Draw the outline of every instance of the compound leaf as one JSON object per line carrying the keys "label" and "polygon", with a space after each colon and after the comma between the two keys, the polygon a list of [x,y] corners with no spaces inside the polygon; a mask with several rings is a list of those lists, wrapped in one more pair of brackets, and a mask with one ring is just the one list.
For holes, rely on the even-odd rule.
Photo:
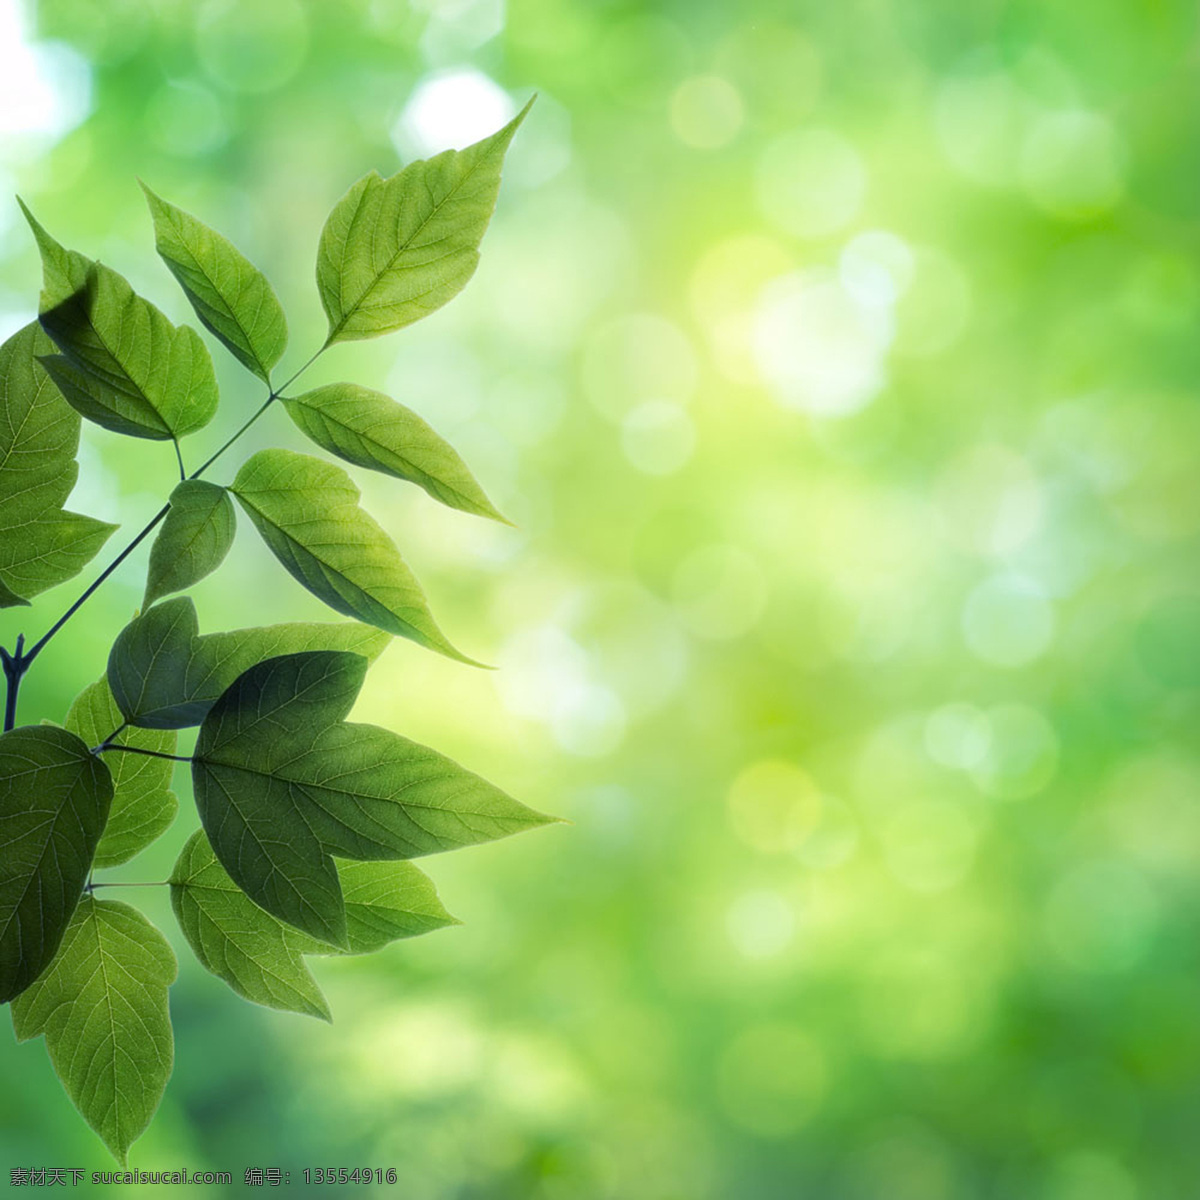
{"label": "compound leaf", "polygon": [[191,479],[180,482],[171,493],[169,510],[151,548],[148,574],[143,606],[148,606],[165,595],[188,588],[212,572],[221,564],[231,547],[236,527],[234,507],[225,488],[200,480]]}
{"label": "compound leaf", "polygon": [[[94,855],[93,866],[98,869],[119,865],[131,859],[169,829],[178,811],[178,801],[170,787],[174,765],[169,761],[141,754],[115,753],[105,759],[113,784],[113,797],[108,819]],[[64,724],[88,746],[98,746],[113,734],[124,721],[105,677],[89,686],[73,701]],[[130,729],[122,734],[121,743],[161,754],[175,753],[177,736],[173,731]]]}
{"label": "compound leaf", "polygon": [[12,1006],[14,1029],[20,1042],[44,1034],[53,1066],[76,1108],[123,1165],[130,1146],[147,1127],[161,1099],[173,1065],[173,1040],[168,1007],[168,989],[178,973],[175,958],[165,938],[138,912],[127,904],[84,896],[78,906],[51,967]]}
{"label": "compound leaf", "polygon": [[324,449],[353,464],[416,483],[437,500],[453,508],[503,521],[457,452],[418,415],[382,393],[353,384],[339,383],[324,386],[283,402],[295,425]]}
{"label": "compound leaf", "polygon": [[64,249],[30,218],[43,260],[44,282],[40,311],[41,324],[62,355],[50,357],[48,367],[68,402],[87,418],[116,432],[152,439],[178,439],[205,426],[217,410],[218,392],[210,356],[193,328],[173,325],[154,305],[137,294],[122,276],[104,265]]}
{"label": "compound leaf", "polygon": [[0,735],[0,1003],[9,1001],[29,987],[54,958],[83,889],[109,810],[114,788],[107,769],[75,734],[52,725],[19,728]]}
{"label": "compound leaf", "polygon": [[236,885],[218,861],[203,831],[197,831],[184,846],[170,879],[172,905],[184,935],[201,964],[247,1000],[270,1007],[331,1019],[327,1003],[305,964],[301,951],[314,945],[311,938],[282,923],[258,906]]}
{"label": "compound leaf", "polygon": [[451,646],[432,618],[420,588],[390,538],[358,504],[360,492],[343,469],[313,457],[281,449],[260,450],[243,465],[230,488],[280,563],[307,589],[337,611],[414,641],[460,661],[474,663]]}
{"label": "compound leaf", "polygon": [[233,879],[261,908],[319,939],[349,950],[345,903],[332,855],[359,860],[404,859],[500,838],[553,820],[522,805],[498,789],[435,752],[385,730],[344,721],[360,689],[367,664],[360,656],[334,650],[274,657],[245,671],[216,702],[200,729],[192,766],[197,807],[215,854]]}
{"label": "compound leaf", "polygon": [[27,603],[31,597],[76,575],[95,555],[117,526],[62,509],[79,473],[75,459],[80,437],[80,418],[63,399],[37,359],[54,348],[35,321],[25,326],[0,346],[0,608]]}
{"label": "compound leaf", "polygon": [[269,384],[271,368],[277,363],[287,345],[287,328],[283,310],[268,280],[227,239],[190,214],[163,200],[142,184],[154,222],[157,251],[181,285],[201,322],[249,369]]}
{"label": "compound leaf", "polygon": [[330,328],[326,344],[380,335],[409,325],[444,305],[463,288],[477,267],[480,243],[495,208],[504,153],[533,101],[517,117],[498,132],[460,151],[448,150],[428,160],[417,160],[386,180],[373,171],[353,185],[333,209],[322,232],[318,250],[317,283]]}

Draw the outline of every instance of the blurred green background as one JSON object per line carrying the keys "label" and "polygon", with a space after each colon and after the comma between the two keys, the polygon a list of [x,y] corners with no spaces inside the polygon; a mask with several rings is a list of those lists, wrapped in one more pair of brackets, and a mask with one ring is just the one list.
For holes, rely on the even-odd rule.
{"label": "blurred green background", "polygon": [[[115,266],[178,320],[191,315],[157,256],[136,177],[230,235],[272,278],[289,314],[294,366],[323,338],[312,268],[323,216],[354,178],[491,132],[535,90],[541,95],[516,142],[478,276],[451,306],[397,336],[335,349],[310,374],[388,389],[454,441],[518,531],[451,512],[383,477],[360,477],[368,504],[400,543],[452,640],[501,669],[481,673],[396,643],[372,673],[357,714],[431,743],[571,824],[427,862],[448,908],[466,923],[361,961],[318,963],[334,1025],[248,1007],[181,952],[175,1077],[133,1163],[156,1169],[395,1165],[407,1200],[783,1200],[1157,1200],[1194,1195],[1200,1183],[1200,477],[1200,43],[1191,0],[765,0],[647,4],[572,0],[45,0],[33,7],[0,0],[0,193],[20,192],[58,238]],[[43,1045],[0,1036],[0,1161],[8,1165],[110,1165],[53,1080]],[[140,601],[144,563],[134,560],[48,650],[22,692],[23,720],[54,716],[102,669],[109,642]],[[75,506],[138,529],[172,484],[171,450],[86,428]],[[232,560],[196,593],[206,630],[323,613],[242,530]],[[10,333],[35,311],[40,270],[14,201],[0,205],[0,323]],[[77,593],[73,583],[2,617],[3,640],[40,633]],[[215,345],[225,391],[214,446],[260,398]],[[123,878],[161,878],[197,818],[188,803],[176,828]],[[301,443],[281,417],[257,427],[247,445]],[[147,890],[146,911],[184,951],[164,894]]]}

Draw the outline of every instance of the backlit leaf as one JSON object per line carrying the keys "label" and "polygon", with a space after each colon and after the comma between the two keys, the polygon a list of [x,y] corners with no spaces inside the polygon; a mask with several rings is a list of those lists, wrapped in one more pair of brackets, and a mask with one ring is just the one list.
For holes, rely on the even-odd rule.
{"label": "backlit leaf", "polygon": [[184,846],[170,878],[172,905],[184,935],[201,964],[247,1000],[270,1007],[331,1019],[328,1005],[303,960],[302,950],[317,943],[260,908],[237,886],[217,860],[203,831],[197,831]]}
{"label": "backlit leaf", "polygon": [[146,588],[143,605],[147,606],[165,595],[188,588],[209,574],[221,564],[231,547],[236,527],[234,508],[225,488],[200,480],[185,480],[177,485],[170,497],[170,507],[151,548]]}
{"label": "backlit leaf", "polygon": [[[114,867],[131,859],[169,828],[177,814],[178,802],[170,786],[174,763],[142,754],[115,753],[107,755],[104,761],[112,777],[113,797],[109,816],[95,853],[94,868]],[[87,687],[74,701],[66,717],[65,727],[79,736],[88,747],[98,746],[118,729],[124,719],[112,695],[106,677]],[[128,729],[121,733],[120,743],[164,754],[175,753],[177,736],[173,731]]]}
{"label": "backlit leaf", "polygon": [[53,959],[83,890],[114,792],[108,770],[78,736],[54,725],[21,727],[0,735],[0,1003],[10,1000],[28,988]]}
{"label": "backlit leaf", "polygon": [[25,326],[0,346],[0,608],[26,603],[31,597],[76,575],[97,553],[116,526],[62,509],[79,475],[75,459],[80,437],[80,418],[63,399],[37,359],[54,348],[36,322]]}
{"label": "backlit leaf", "polygon": [[523,806],[492,785],[430,749],[375,726],[344,723],[362,683],[367,661],[355,654],[321,651],[272,658],[249,669],[219,698],[201,727],[192,766],[197,805],[213,850],[234,881],[266,911],[321,940],[349,949],[345,903],[332,855],[359,860],[404,859],[495,839],[553,820]]}
{"label": "backlit leaf", "polygon": [[351,463],[415,483],[444,504],[457,509],[503,521],[457,452],[416,414],[380,392],[349,383],[329,384],[283,402],[294,423],[322,448]]}
{"label": "backlit leaf", "polygon": [[332,210],[320,238],[316,279],[329,324],[327,344],[376,336],[409,325],[445,304],[463,288],[477,267],[479,246],[496,204],[504,155],[529,106],[497,133],[460,151],[449,150],[430,159],[413,162],[386,180],[373,171],[354,185]]}
{"label": "backlit leaf", "polygon": [[175,958],[165,939],[139,912],[124,903],[82,898],[51,967],[12,1006],[14,1029],[20,1042],[43,1033],[54,1068],[76,1108],[119,1160],[125,1163],[130,1145],[142,1134],[159,1104],[173,1065],[173,1040],[168,1007],[168,989],[178,973]]}
{"label": "backlit leaf", "polygon": [[248,368],[269,384],[271,368],[277,363],[287,345],[287,328],[282,308],[268,280],[227,239],[191,215],[165,201],[142,184],[154,222],[157,251],[181,285],[201,322]]}
{"label": "backlit leaf", "polygon": [[153,304],[136,294],[125,279],[112,269],[63,249],[39,226],[33,223],[43,261],[44,283],[39,321],[62,355],[50,358],[49,368],[66,398],[82,415],[116,432],[153,439],[178,439],[207,425],[216,411],[218,395],[211,359],[198,334],[188,326],[175,326]]}
{"label": "backlit leaf", "polygon": [[185,684],[186,673],[198,632],[198,622],[194,605],[188,596],[164,601],[150,608],[127,625],[115,640],[108,659],[107,678],[113,696],[125,720],[131,725],[149,729],[176,729],[200,723],[209,705],[189,698]]}
{"label": "backlit leaf", "polygon": [[465,662],[473,662],[454,649],[434,622],[420,588],[390,538],[358,504],[360,492],[343,469],[322,460],[278,448],[255,453],[240,469],[231,489],[273,553],[294,578],[335,610]]}
{"label": "backlit leaf", "polygon": [[410,938],[458,923],[442,906],[432,881],[410,861],[367,862],[339,860],[337,866],[345,905],[350,953],[361,954],[373,952],[396,940]]}
{"label": "backlit leaf", "polygon": [[321,649],[353,651],[374,661],[391,639],[388,634],[358,623],[285,623],[198,636],[198,620],[192,599],[185,596],[161,602],[134,619],[118,636],[110,654],[108,680],[121,713],[130,725],[151,729],[176,729],[199,724],[222,692],[246,669],[264,659],[287,653]]}

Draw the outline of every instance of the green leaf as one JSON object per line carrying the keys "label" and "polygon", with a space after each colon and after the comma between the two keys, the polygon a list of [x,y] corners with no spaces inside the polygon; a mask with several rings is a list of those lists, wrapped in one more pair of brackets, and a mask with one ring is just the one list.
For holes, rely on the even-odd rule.
{"label": "green leaf", "polygon": [[181,438],[207,425],[217,409],[218,393],[211,360],[198,334],[188,326],[175,326],[153,304],[136,294],[125,279],[112,269],[64,249],[30,217],[43,260],[44,282],[40,313],[41,324],[63,356],[52,356],[49,367],[67,400],[84,416],[116,432],[160,440]]}
{"label": "green leaf", "polygon": [[266,277],[225,238],[193,216],[163,200],[142,184],[153,218],[158,252],[181,285],[201,322],[250,370],[269,384],[271,368],[277,363],[287,345],[287,326],[282,308]]}
{"label": "green leaf", "polygon": [[130,1146],[147,1127],[161,1099],[173,1065],[173,1040],[168,1007],[168,989],[178,973],[175,958],[166,940],[139,912],[124,903],[96,900],[89,895],[81,900],[52,965],[12,1006],[14,1028],[19,1042],[43,1034],[55,1069],[75,1107],[123,1165]]}
{"label": "green leaf", "polygon": [[[114,790],[110,813],[94,857],[93,866],[98,869],[119,865],[130,860],[164,833],[172,824],[178,809],[177,799],[170,787],[174,763],[143,754],[111,754],[105,761],[111,775]],[[65,721],[66,728],[79,736],[87,746],[98,746],[116,731],[124,719],[113,697],[105,677],[83,690],[72,704]],[[122,734],[121,743],[163,754],[174,754],[176,749],[176,734],[172,731],[129,729]]]}
{"label": "green leaf", "polygon": [[330,327],[326,344],[375,336],[407,326],[445,304],[467,284],[479,261],[478,249],[495,207],[504,153],[533,101],[517,117],[497,133],[460,151],[447,151],[427,160],[417,160],[386,180],[373,171],[353,185],[333,209],[321,234],[316,279]]}
{"label": "green leaf", "polygon": [[188,588],[212,572],[221,564],[231,547],[236,527],[234,507],[225,488],[204,481],[191,479],[179,483],[171,494],[169,510],[151,548],[148,574],[143,606],[148,606],[165,595]]}
{"label": "green leaf", "polygon": [[442,906],[432,881],[409,861],[370,862],[339,861],[337,867],[346,911],[348,940],[351,954],[371,953],[396,940],[410,938],[458,923]]}
{"label": "green leaf", "polygon": [[345,905],[332,855],[359,860],[404,859],[495,839],[552,821],[522,805],[498,789],[433,751],[378,727],[344,723],[361,686],[367,663],[359,655],[321,651],[275,657],[245,671],[218,700],[200,728],[192,768],[197,807],[216,855],[235,882],[263,909],[321,940],[349,949]]}
{"label": "green leaf", "polygon": [[199,724],[222,693],[244,671],[256,663],[281,654],[321,649],[351,651],[374,661],[390,641],[390,635],[358,623],[328,623],[294,622],[197,636],[198,619],[190,597],[178,597],[153,606],[121,631],[110,653],[108,681],[122,716],[133,726],[150,729],[176,729]]}
{"label": "green leaf", "polygon": [[35,218],[23,201],[18,196],[18,202],[35,238],[42,261],[43,271],[43,285],[39,308],[43,310],[55,307],[72,296],[86,285],[88,275],[94,264],[91,259],[77,252],[66,249],[53,238]]}
{"label": "green leaf", "polygon": [[478,665],[454,649],[434,622],[419,586],[391,539],[358,504],[360,492],[343,469],[322,460],[281,449],[260,450],[241,467],[231,489],[277,559],[301,584],[335,610],[409,639],[457,660]]}
{"label": "green leaf", "polygon": [[331,1019],[327,1003],[305,964],[301,950],[314,944],[311,939],[262,910],[236,885],[218,861],[204,833],[198,830],[184,846],[170,879],[172,904],[180,927],[202,966],[223,980],[242,998],[266,1006]]}
{"label": "green leaf", "polygon": [[0,1003],[7,1002],[28,988],[53,959],[83,890],[114,794],[108,770],[75,734],[54,726],[22,727],[0,735]]}
{"label": "green leaf", "polygon": [[27,603],[31,597],[76,575],[97,553],[117,526],[62,509],[79,475],[75,456],[79,445],[80,418],[65,402],[37,359],[54,348],[35,321],[20,330],[0,346],[0,608]]}
{"label": "green leaf", "polygon": [[198,634],[198,621],[193,603],[189,597],[179,597],[156,604],[129,623],[118,636],[111,649],[107,666],[107,680],[122,716],[131,725],[149,729],[176,729],[200,723],[210,703],[189,697],[186,687],[186,674]]}
{"label": "green leaf", "polygon": [[416,483],[434,498],[451,507],[504,522],[456,451],[416,414],[380,392],[349,383],[329,384],[283,402],[294,423],[322,448],[351,463]]}

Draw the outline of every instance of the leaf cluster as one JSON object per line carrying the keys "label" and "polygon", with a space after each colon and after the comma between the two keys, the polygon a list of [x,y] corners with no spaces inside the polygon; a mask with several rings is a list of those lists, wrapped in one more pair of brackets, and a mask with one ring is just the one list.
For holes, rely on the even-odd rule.
{"label": "leaf cluster", "polygon": [[[15,607],[81,572],[115,527],[63,507],[75,482],[81,422],[86,419],[116,434],[172,443],[180,478],[163,507],[37,644],[1,650],[7,686],[4,731],[0,736],[0,1002],[9,1002],[18,1039],[44,1036],[53,1066],[82,1115],[121,1161],[153,1117],[174,1058],[168,999],[177,961],[163,934],[129,904],[97,898],[94,872],[127,864],[173,826],[180,807],[173,786],[178,763],[188,763],[198,820],[165,884],[184,939],[202,966],[254,1003],[329,1019],[331,1012],[307,964],[311,956],[361,954],[456,923],[412,859],[517,833],[550,821],[446,757],[387,729],[348,721],[369,665],[395,635],[469,664],[436,623],[419,584],[390,537],[363,507],[352,476],[328,458],[275,448],[254,453],[225,484],[202,477],[265,411],[281,408],[320,453],[415,485],[452,509],[503,521],[461,458],[422,418],[384,394],[347,381],[289,394],[305,367],[331,346],[404,328],[449,301],[469,280],[496,200],[502,160],[524,114],[476,145],[410,164],[388,179],[369,173],[336,204],[319,239],[316,282],[329,330],[318,352],[281,386],[273,376],[289,345],[285,311],[267,279],[230,241],[145,187],[158,252],[206,329],[268,393],[236,434],[188,474],[183,443],[211,425],[221,401],[206,341],[191,325],[176,325],[111,267],[63,246],[23,206],[44,266],[38,317],[0,347],[0,607]],[[20,682],[50,639],[142,540],[152,535],[142,609],[115,637],[102,677],[83,689],[60,723],[18,724]],[[221,567],[236,535],[239,510],[286,573],[349,622],[276,624],[203,634],[188,589]],[[195,749],[178,753],[191,730]]]}

